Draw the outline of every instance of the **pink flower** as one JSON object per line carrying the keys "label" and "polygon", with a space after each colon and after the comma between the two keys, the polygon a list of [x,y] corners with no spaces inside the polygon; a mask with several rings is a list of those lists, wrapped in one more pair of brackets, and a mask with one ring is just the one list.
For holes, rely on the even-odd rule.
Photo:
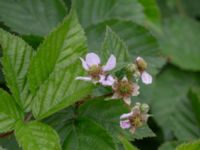
{"label": "pink flower", "polygon": [[138,67],[139,72],[140,71],[142,82],[143,80],[143,83],[147,84],[151,84],[152,82],[152,76],[150,74],[145,71],[147,67],[147,63],[145,62],[143,58],[139,57],[136,58],[136,63]]}
{"label": "pink flower", "polygon": [[80,59],[82,63],[83,68],[88,72],[89,76],[85,77],[79,77],[75,78],[78,80],[93,81],[94,83],[98,83],[98,82],[102,84],[103,85],[111,86],[114,82],[114,78],[110,75],[107,75],[107,71],[109,71],[115,68],[116,64],[116,59],[114,55],[111,55],[108,60],[106,64],[106,65],[101,66],[101,61],[98,55],[94,53],[88,53],[86,56],[85,60],[82,58],[80,58]]}
{"label": "pink flower", "polygon": [[129,80],[125,77],[121,80],[116,80],[113,85],[112,87],[114,92],[114,96],[113,94],[112,99],[123,99],[126,104],[130,105],[131,103],[131,97],[133,96],[137,96],[139,93],[139,86],[136,84],[130,81],[127,81]]}
{"label": "pink flower", "polygon": [[130,113],[122,114],[120,117],[120,127],[123,129],[129,129],[132,134],[136,132],[134,131],[139,127],[140,127],[145,123],[147,122],[149,115],[147,114],[149,110],[149,108],[147,104],[143,104],[137,103],[136,104],[132,109]]}

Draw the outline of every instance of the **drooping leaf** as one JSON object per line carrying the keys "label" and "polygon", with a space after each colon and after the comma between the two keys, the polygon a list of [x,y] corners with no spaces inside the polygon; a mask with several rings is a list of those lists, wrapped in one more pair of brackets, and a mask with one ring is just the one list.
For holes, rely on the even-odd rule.
{"label": "drooping leaf", "polygon": [[28,123],[18,122],[16,126],[15,133],[15,135],[19,144],[23,149],[24,150],[61,150],[61,148],[59,138],[56,132],[49,126],[45,124],[38,122],[32,122]]}
{"label": "drooping leaf", "polygon": [[194,141],[196,142],[186,143],[181,145],[176,148],[176,150],[199,150],[200,148],[200,141]]}
{"label": "drooping leaf", "polygon": [[200,38],[200,27],[199,23],[194,21],[194,20],[188,18],[178,17],[173,17],[173,18],[166,20],[164,24],[164,32],[163,37],[161,41],[161,46],[163,50],[163,51],[170,59],[172,63],[184,69],[196,71],[200,71],[200,61],[198,56],[200,55],[200,51],[199,50],[200,44],[198,39]]}
{"label": "drooping leaf", "polygon": [[107,60],[110,56],[112,54],[116,57],[117,63],[117,68],[118,70],[120,65],[121,66],[127,62],[128,62],[130,58],[129,57],[128,49],[125,43],[121,40],[119,36],[115,33],[108,27],[106,28],[106,32],[103,44],[102,45],[101,52],[100,50],[101,57],[103,60]]}
{"label": "drooping leaf", "polygon": [[0,130],[1,134],[3,132],[8,132],[13,130],[14,128],[14,126],[17,120],[19,120],[23,118],[22,112],[15,102],[11,95],[10,95],[6,92],[4,90],[0,89]]}
{"label": "drooping leaf", "polygon": [[200,137],[200,130],[197,121],[193,112],[192,113],[192,108],[187,97],[187,93],[190,87],[196,85],[194,84],[198,84],[197,75],[193,73],[182,71],[177,68],[173,67],[168,67],[166,70],[161,73],[155,81],[155,85],[153,91],[153,93],[151,99],[153,100],[151,105],[152,113],[153,111],[153,116],[157,122],[162,128],[165,134],[166,133],[170,130],[171,131],[172,131],[179,140],[188,140],[195,139],[199,137]]}
{"label": "drooping leaf", "polygon": [[89,0],[85,1],[81,0],[76,0],[76,3],[75,3],[79,18],[80,21],[84,28],[87,28],[93,25],[97,24],[106,20],[114,19],[118,18],[128,20],[133,20],[133,21],[141,23],[144,22],[145,17],[143,12],[143,8],[141,4],[136,0],[125,0],[127,1],[121,0]]}
{"label": "drooping leaf", "polygon": [[91,84],[80,81],[75,80],[76,77],[83,75],[84,70],[83,70],[80,62],[79,57],[86,53],[87,50],[86,45],[86,40],[82,29],[77,20],[76,15],[72,12],[64,21],[61,25],[56,28],[44,41],[42,45],[38,49],[38,51],[33,59],[32,59],[29,72],[29,82],[32,92],[35,96],[33,100],[33,108],[32,106],[34,116],[38,119],[44,118],[53,113],[63,108],[68,106],[78,100],[86,96],[90,93]]}
{"label": "drooping leaf", "polygon": [[33,49],[24,41],[20,38],[5,31],[1,29],[0,30],[0,46],[2,47],[3,53],[2,62],[4,75],[8,86],[11,91],[14,98],[21,108],[26,109],[29,107],[31,100],[30,92],[29,92],[27,80],[27,74],[30,61],[34,53]]}
{"label": "drooping leaf", "polygon": [[101,45],[106,30],[106,26],[109,26],[127,45],[129,50],[130,58],[131,56],[131,61],[134,61],[137,56],[145,57],[143,58],[148,62],[149,68],[150,73],[156,74],[165,63],[165,59],[163,58],[156,39],[147,29],[130,21],[112,20],[109,21],[106,21],[97,25],[95,25],[91,27],[86,30],[87,38],[88,36],[89,49],[94,51],[94,50],[98,51]]}
{"label": "drooping leaf", "polygon": [[64,17],[66,13],[66,7],[62,1],[60,0],[16,0],[1,0],[0,3],[0,21],[3,21],[7,26],[11,28],[11,30],[15,31],[21,34],[27,34],[40,35],[42,36],[46,34],[61,21]]}
{"label": "drooping leaf", "polygon": [[68,130],[66,138],[63,146],[63,150],[86,150],[84,149],[91,150],[100,150],[104,149],[109,150],[115,150],[115,144],[112,139],[105,130],[96,123],[88,119],[84,118],[73,121],[71,124],[67,124],[68,128]]}

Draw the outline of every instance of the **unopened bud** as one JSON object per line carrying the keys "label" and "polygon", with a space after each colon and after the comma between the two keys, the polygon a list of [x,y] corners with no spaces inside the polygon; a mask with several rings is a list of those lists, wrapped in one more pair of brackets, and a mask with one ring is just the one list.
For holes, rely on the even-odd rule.
{"label": "unopened bud", "polygon": [[149,111],[149,105],[147,104],[142,104],[141,107],[141,112],[146,113]]}
{"label": "unopened bud", "polygon": [[146,70],[147,66],[147,64],[145,60],[143,58],[139,57],[136,59],[136,63],[137,65],[139,70],[142,71]]}
{"label": "unopened bud", "polygon": [[133,64],[128,64],[126,68],[127,71],[131,73],[135,73],[137,70],[137,66],[136,65],[132,63]]}

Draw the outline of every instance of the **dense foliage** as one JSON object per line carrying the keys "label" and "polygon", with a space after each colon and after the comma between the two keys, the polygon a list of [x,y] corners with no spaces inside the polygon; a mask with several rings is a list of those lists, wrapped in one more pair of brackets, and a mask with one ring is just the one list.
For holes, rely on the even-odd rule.
{"label": "dense foliage", "polygon": [[[183,0],[70,0],[0,0],[0,50],[1,54],[0,83],[0,150],[102,150],[156,150],[196,150],[200,149],[200,102],[200,26],[199,22],[200,14],[199,8],[200,0],[189,1]],[[115,68],[109,69],[111,75],[118,79],[116,84],[120,85],[126,75],[129,81],[133,79],[129,75],[135,71],[134,64],[141,75],[145,70],[154,77],[152,84],[145,85],[134,75],[134,80],[140,87],[140,94],[136,97],[138,91],[130,93],[131,101],[127,103],[127,98],[120,95],[116,87],[104,86],[105,82],[93,84],[96,74],[87,68],[83,64],[88,62],[79,58],[84,58],[95,53],[99,56],[103,65],[112,58],[117,60]],[[125,113],[133,113],[137,108],[141,109],[140,117],[146,117],[143,121],[133,125],[127,130],[120,127],[121,120],[120,116]],[[79,76],[87,76],[87,71],[91,74],[92,82],[76,80]],[[145,58],[144,68],[139,67],[138,56]],[[110,77],[104,69],[101,73],[106,81]],[[118,100],[109,100],[113,93],[118,94]],[[129,82],[126,86],[135,87],[135,83]],[[150,112],[143,110],[143,105],[146,109],[149,104]],[[148,66],[146,70],[146,61]]]}

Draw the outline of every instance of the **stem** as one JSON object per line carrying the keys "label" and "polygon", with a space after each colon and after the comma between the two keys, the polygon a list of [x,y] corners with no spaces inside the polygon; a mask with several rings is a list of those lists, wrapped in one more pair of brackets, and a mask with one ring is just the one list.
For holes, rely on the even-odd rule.
{"label": "stem", "polygon": [[4,138],[14,133],[14,131],[10,131],[10,132],[0,134],[0,138]]}
{"label": "stem", "polygon": [[176,0],[176,4],[177,8],[178,11],[181,16],[187,16],[187,14],[181,2],[181,0]]}

